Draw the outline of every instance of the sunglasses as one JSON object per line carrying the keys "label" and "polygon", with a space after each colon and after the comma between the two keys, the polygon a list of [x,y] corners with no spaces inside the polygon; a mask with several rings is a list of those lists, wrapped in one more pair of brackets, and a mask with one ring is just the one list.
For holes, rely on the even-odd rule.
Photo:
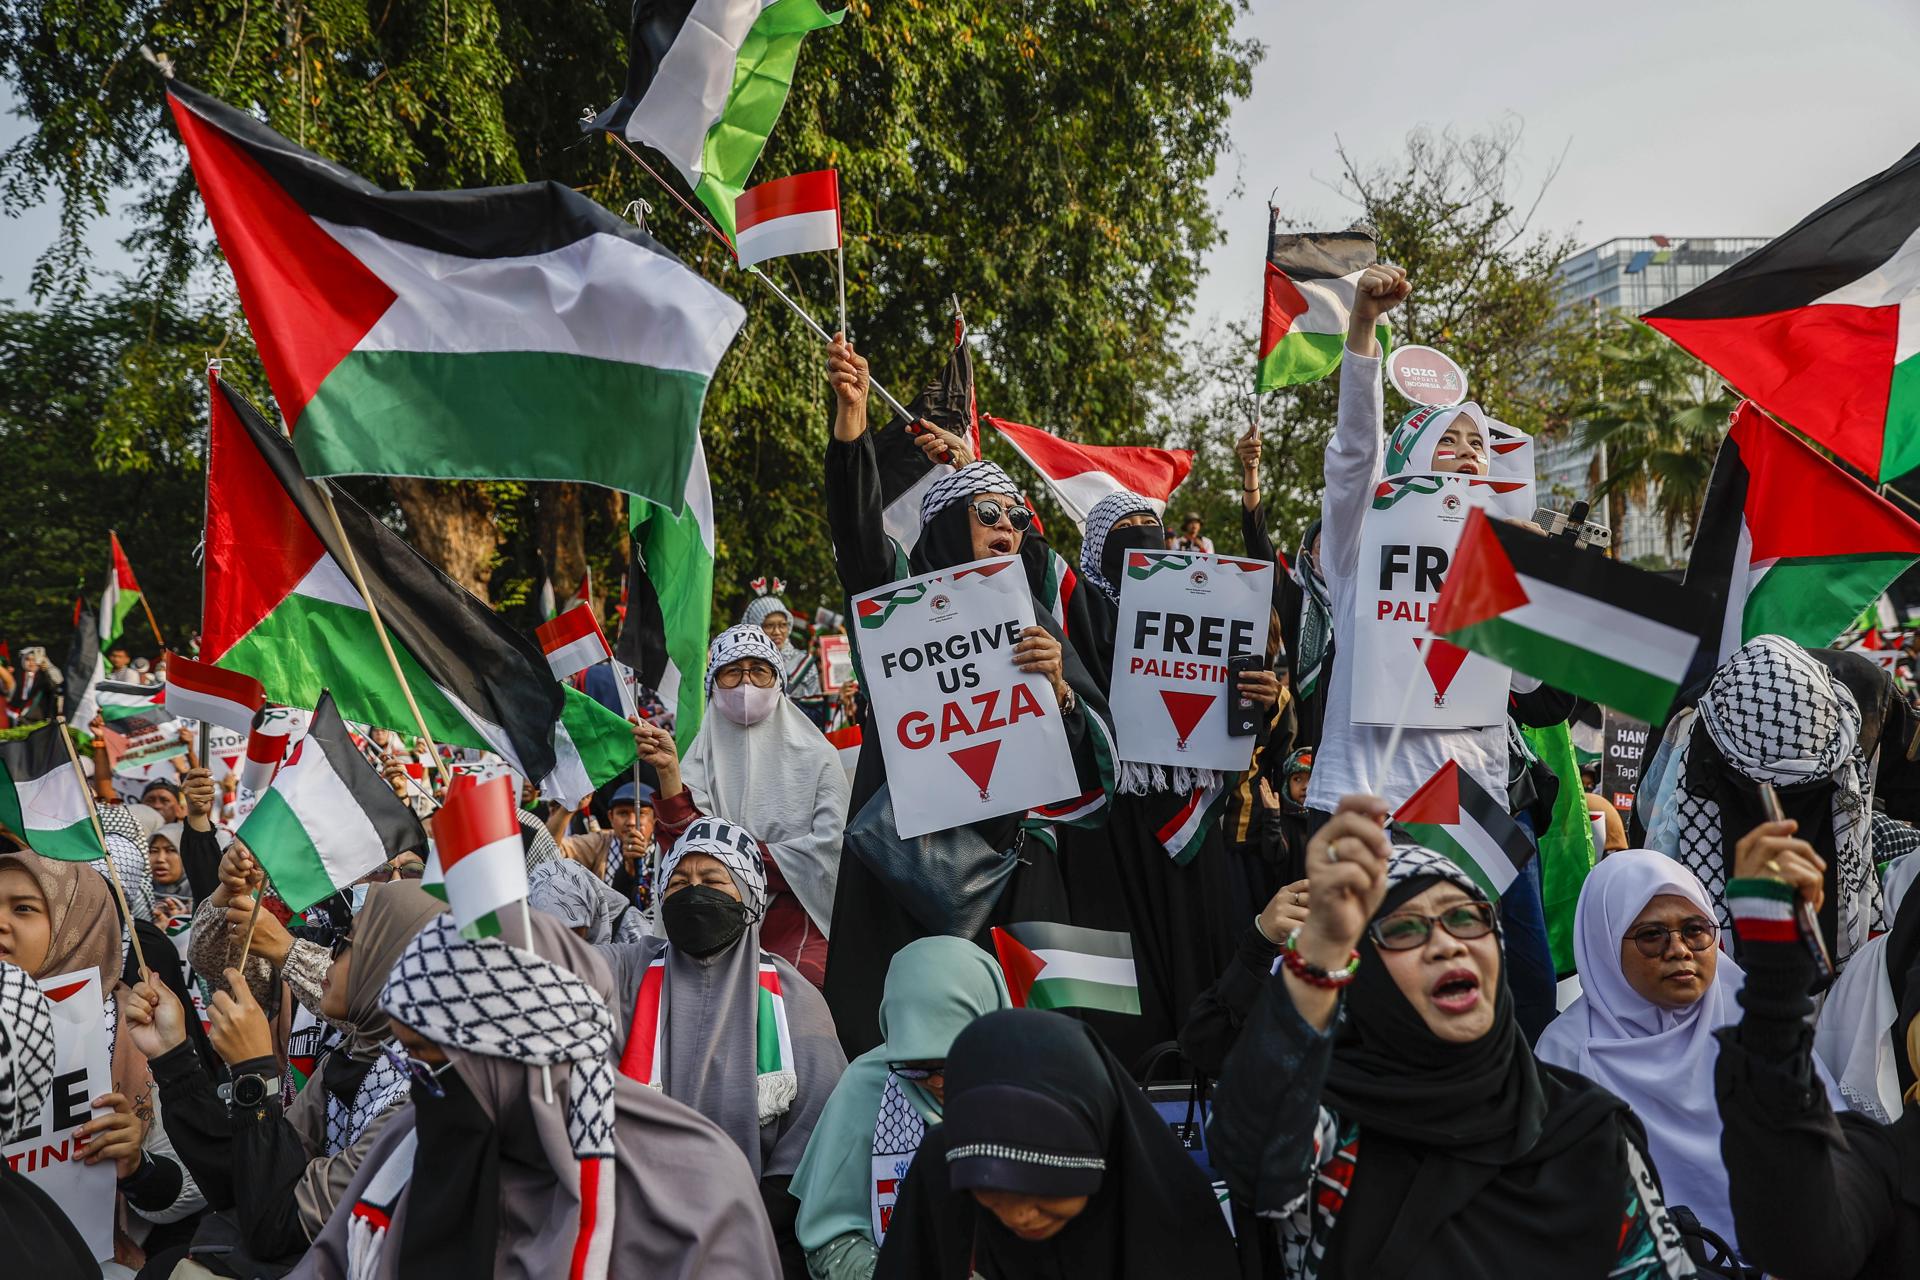
{"label": "sunglasses", "polygon": [[1675,928],[1651,924],[1638,927],[1627,935],[1644,958],[1655,959],[1667,952],[1670,937],[1677,935],[1688,950],[1695,953],[1707,951],[1715,945],[1717,940],[1717,924],[1702,917],[1690,917]]}
{"label": "sunglasses", "polygon": [[1033,524],[1034,518],[1032,511],[1023,506],[1008,505],[992,499],[981,499],[972,503],[971,508],[976,518],[983,527],[996,527],[1004,518],[1016,532],[1024,534]]}
{"label": "sunglasses", "polygon": [[935,1076],[944,1075],[945,1063],[929,1064],[917,1064],[896,1063],[888,1065],[890,1072],[901,1080],[917,1083],[925,1082]]}
{"label": "sunglasses", "polygon": [[1436,924],[1455,939],[1470,940],[1486,936],[1494,930],[1493,906],[1482,902],[1469,902],[1452,906],[1436,916],[1404,911],[1384,915],[1370,924],[1369,931],[1379,949],[1393,951],[1414,949],[1426,945]]}
{"label": "sunglasses", "polygon": [[397,1045],[389,1044],[385,1050],[393,1062],[407,1072],[413,1082],[418,1084],[433,1098],[445,1098],[445,1091],[438,1078],[454,1065],[451,1060],[438,1064],[428,1063],[405,1054]]}

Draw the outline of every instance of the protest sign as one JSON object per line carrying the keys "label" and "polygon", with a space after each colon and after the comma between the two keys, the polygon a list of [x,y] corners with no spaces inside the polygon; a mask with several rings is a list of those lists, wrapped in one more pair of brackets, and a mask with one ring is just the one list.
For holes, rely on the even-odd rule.
{"label": "protest sign", "polygon": [[1227,660],[1241,654],[1264,654],[1268,636],[1274,566],[1270,562],[1201,553],[1130,550],[1122,579],[1109,704],[1121,760],[1228,772],[1247,769],[1256,738],[1227,733],[1233,695]]}
{"label": "protest sign", "polygon": [[[1430,636],[1427,616],[1438,597],[1464,519],[1475,506],[1490,506],[1506,481],[1455,474],[1422,474],[1391,478],[1381,483],[1363,520],[1353,636],[1342,636],[1343,656],[1362,677],[1352,681],[1352,719],[1360,724],[1391,725],[1406,706],[1405,725],[1422,728],[1463,728],[1497,724],[1505,720],[1510,672],[1505,666]],[[1405,695],[1408,679],[1420,680],[1411,699]]]}
{"label": "protest sign", "polygon": [[1600,793],[1624,814],[1632,808],[1641,775],[1650,729],[1647,724],[1609,709],[1603,709],[1602,748],[1600,767]]}
{"label": "protest sign", "polygon": [[212,772],[216,780],[223,779],[229,775],[239,775],[241,761],[245,759],[248,734],[217,725],[208,725],[207,730],[207,759],[204,763]]}
{"label": "protest sign", "polygon": [[1026,578],[1018,559],[1000,557],[899,581],[853,600],[867,688],[888,773],[899,836],[909,838],[1059,801],[1080,792],[1058,704],[1046,678],[1018,671],[1010,657],[1023,630],[1036,622]]}
{"label": "protest sign", "polygon": [[1467,378],[1460,366],[1444,353],[1429,346],[1410,345],[1392,348],[1387,360],[1387,379],[1407,399],[1418,404],[1430,406],[1450,406],[1462,402],[1467,397]]}
{"label": "protest sign", "polygon": [[113,1090],[103,1014],[103,994],[98,969],[88,969],[39,980],[39,985],[52,1007],[55,1047],[55,1075],[37,1122],[0,1151],[10,1170],[26,1178],[62,1209],[96,1260],[112,1260],[117,1169],[111,1160],[84,1165],[76,1129],[96,1114],[90,1100]]}
{"label": "protest sign", "polygon": [[845,683],[853,679],[853,662],[850,643],[847,637],[842,635],[822,635],[817,641],[819,653],[818,658],[821,670],[821,688],[827,694],[837,694]]}

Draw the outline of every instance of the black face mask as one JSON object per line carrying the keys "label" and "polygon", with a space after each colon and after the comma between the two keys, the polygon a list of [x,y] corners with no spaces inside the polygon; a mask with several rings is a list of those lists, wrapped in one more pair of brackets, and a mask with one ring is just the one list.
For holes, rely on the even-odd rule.
{"label": "black face mask", "polygon": [[1101,560],[1101,573],[1117,590],[1122,579],[1126,553],[1130,550],[1165,550],[1165,533],[1161,524],[1154,522],[1110,531],[1102,549]]}
{"label": "black face mask", "polygon": [[661,919],[671,946],[697,957],[705,957],[729,947],[743,935],[747,926],[747,909],[743,902],[718,889],[702,885],[690,885],[667,896],[661,905]]}

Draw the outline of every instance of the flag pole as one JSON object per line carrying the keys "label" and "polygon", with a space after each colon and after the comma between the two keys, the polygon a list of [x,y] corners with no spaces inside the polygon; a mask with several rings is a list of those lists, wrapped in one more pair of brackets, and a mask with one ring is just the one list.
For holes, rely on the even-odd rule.
{"label": "flag pole", "polygon": [[[135,926],[135,920],[114,860],[105,843],[104,831],[100,822],[92,789],[88,784],[73,744],[64,715],[55,717],[56,730],[67,752],[75,779],[85,798],[89,818],[108,870],[108,876],[126,923],[127,932],[143,982],[150,974]],[[103,974],[103,981],[111,976]]]}
{"label": "flag pole", "polygon": [[[737,248],[716,225],[686,199],[669,183],[619,134],[608,132],[606,136],[657,182],[684,209],[689,213],[738,260]],[[757,279],[794,312],[823,343],[831,344],[833,338],[796,302],[755,266],[746,268],[746,273]],[[899,401],[873,378],[869,371],[868,386],[896,413],[911,420],[912,416]],[[846,325],[844,296],[844,265],[841,267],[841,321],[843,333]]]}
{"label": "flag pole", "polygon": [[378,638],[418,729],[441,776],[442,782],[450,785],[451,780],[447,766],[417,704],[409,683],[401,667],[375,602],[368,589],[352,545],[340,521],[328,480],[315,481],[344,554],[351,578],[368,611]]}
{"label": "flag pole", "polygon": [[[1407,682],[1400,705],[1395,717],[1384,753],[1379,774],[1379,782],[1383,785],[1393,769],[1406,725],[1414,694],[1424,667],[1425,652],[1423,646],[1420,661],[1416,663]],[[1436,637],[1428,636],[1425,643],[1433,643]]]}
{"label": "flag pole", "polygon": [[150,605],[143,590],[141,594],[141,602],[156,639],[162,650],[166,649],[166,642],[156,620]]}

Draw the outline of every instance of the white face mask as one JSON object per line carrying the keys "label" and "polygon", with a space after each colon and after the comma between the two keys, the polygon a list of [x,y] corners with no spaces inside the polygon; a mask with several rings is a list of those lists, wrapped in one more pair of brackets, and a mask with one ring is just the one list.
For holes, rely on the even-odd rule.
{"label": "white face mask", "polygon": [[749,727],[767,718],[773,711],[783,695],[778,687],[760,688],[747,680],[734,688],[716,687],[714,691],[714,706],[729,720],[743,727]]}

